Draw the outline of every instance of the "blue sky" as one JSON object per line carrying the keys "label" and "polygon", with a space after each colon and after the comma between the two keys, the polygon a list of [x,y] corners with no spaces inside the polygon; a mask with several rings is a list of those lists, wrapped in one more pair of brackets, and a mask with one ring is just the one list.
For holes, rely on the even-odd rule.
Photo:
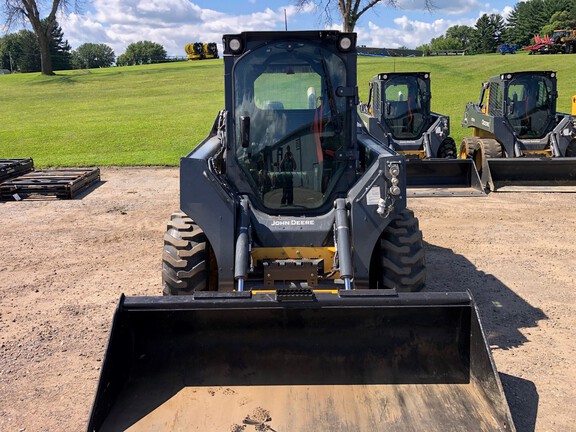
{"label": "blue sky", "polygon": [[[123,54],[128,44],[142,40],[148,40],[162,44],[170,56],[184,56],[184,46],[188,43],[199,41],[220,43],[222,34],[244,31],[284,30],[286,13],[289,30],[321,29],[327,27],[319,12],[311,7],[298,12],[292,0],[93,0],[86,2],[82,11],[65,10],[58,19],[65,35],[73,49],[86,42],[104,43],[112,47],[117,55]],[[424,10],[424,0],[397,0],[397,8],[378,5],[361,17],[355,29],[358,34],[358,42],[363,45],[390,48],[402,46],[413,48],[445,33],[446,29],[454,25],[473,25],[483,13],[500,13],[505,19],[516,3],[505,0],[486,1],[476,0],[435,0],[436,9],[431,12]],[[335,11],[331,28],[341,29],[339,14]]]}

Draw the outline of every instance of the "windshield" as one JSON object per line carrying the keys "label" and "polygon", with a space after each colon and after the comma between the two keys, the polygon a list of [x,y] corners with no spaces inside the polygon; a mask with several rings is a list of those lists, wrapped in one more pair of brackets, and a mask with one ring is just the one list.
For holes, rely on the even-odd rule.
{"label": "windshield", "polygon": [[553,84],[547,77],[541,76],[522,76],[511,81],[508,87],[509,113],[508,118],[513,128],[520,138],[541,138],[547,133],[554,119],[552,108],[552,96]]}
{"label": "windshield", "polygon": [[[238,61],[234,69],[234,89],[236,156],[248,177],[255,195],[265,207],[275,209],[286,208],[318,208],[325,203],[344,168],[344,164],[336,159],[336,153],[344,147],[343,123],[346,106],[346,97],[335,97],[335,90],[340,86],[346,86],[346,68],[341,59],[330,52],[316,45],[296,42],[280,42],[273,45],[265,45],[250,52]],[[249,122],[249,133],[245,126]]]}
{"label": "windshield", "polygon": [[419,138],[427,125],[429,106],[429,100],[427,94],[427,87],[425,81],[415,76],[405,76],[403,77],[394,77],[386,82],[384,92],[384,99],[383,114],[386,121],[389,126],[394,137],[400,139],[412,139]]}

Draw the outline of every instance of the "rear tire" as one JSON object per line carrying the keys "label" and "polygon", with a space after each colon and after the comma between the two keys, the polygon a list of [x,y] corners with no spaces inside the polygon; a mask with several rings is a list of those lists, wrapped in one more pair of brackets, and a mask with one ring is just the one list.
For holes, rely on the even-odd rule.
{"label": "rear tire", "polygon": [[182,212],[172,213],[164,239],[163,264],[162,274],[164,295],[190,295],[197,291],[209,290],[209,244],[203,231],[193,221]]}
{"label": "rear tire", "polygon": [[456,145],[454,140],[450,137],[443,140],[438,150],[437,158],[456,159],[457,155]]}
{"label": "rear tire", "polygon": [[395,289],[399,292],[413,292],[422,290],[425,286],[426,270],[422,233],[419,228],[418,221],[411,210],[405,209],[386,227],[379,240],[379,264],[378,275],[380,287],[386,289]]}
{"label": "rear tire", "polygon": [[480,139],[477,137],[464,137],[461,143],[460,150],[460,159],[471,159],[474,163],[475,167],[480,175],[482,171],[482,157]]}
{"label": "rear tire", "polygon": [[504,155],[503,149],[501,145],[497,140],[493,139],[481,139],[480,142],[484,158],[488,159],[497,158],[502,158]]}
{"label": "rear tire", "polygon": [[475,137],[464,137],[461,142],[460,151],[460,159],[474,159],[476,152],[480,149],[479,138]]}

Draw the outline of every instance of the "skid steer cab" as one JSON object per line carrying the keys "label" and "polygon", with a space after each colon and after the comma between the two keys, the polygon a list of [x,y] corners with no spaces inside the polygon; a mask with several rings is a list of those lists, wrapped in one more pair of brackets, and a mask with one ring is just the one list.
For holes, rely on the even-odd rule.
{"label": "skid steer cab", "polygon": [[359,104],[359,115],[368,132],[397,152],[407,157],[407,183],[410,196],[421,196],[484,195],[476,169],[469,161],[457,160],[457,151],[455,142],[450,136],[450,121],[449,117],[431,111],[431,81],[429,72],[385,72],[374,76],[370,82],[367,102]]}
{"label": "skid steer cab", "polygon": [[356,58],[355,33],[321,32],[244,33],[224,36],[225,108],[219,115],[209,136],[192,152],[181,160],[181,213],[174,214],[165,238],[163,278],[165,294],[189,294],[203,290],[233,291],[287,288],[389,288],[404,291],[418,291],[424,286],[425,274],[422,240],[417,220],[406,207],[405,160],[359,126],[357,114]]}
{"label": "skid steer cab", "polygon": [[525,71],[519,72],[503,73],[493,77],[482,83],[479,101],[468,103],[465,109],[462,126],[468,128],[473,133],[462,140],[460,152],[461,157],[473,160],[482,177],[482,183],[492,191],[531,191],[576,192],[576,116],[557,112],[556,107],[558,95],[557,88],[557,74],[552,71]]}

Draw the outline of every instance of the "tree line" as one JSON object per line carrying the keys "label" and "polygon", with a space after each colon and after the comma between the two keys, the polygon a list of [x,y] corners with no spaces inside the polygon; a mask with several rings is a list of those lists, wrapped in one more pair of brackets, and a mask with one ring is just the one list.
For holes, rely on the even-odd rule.
{"label": "tree line", "polygon": [[[56,9],[69,2],[65,0],[53,0],[52,13],[46,18],[40,21],[35,0],[5,0],[5,11],[8,26],[17,16],[23,16],[31,22],[34,31],[24,30],[0,38],[0,69],[7,69],[12,71],[29,72],[41,71],[45,74],[51,74],[53,70],[106,67],[116,64],[122,66],[167,61],[166,52],[162,45],[148,41],[141,41],[129,45],[124,53],[116,58],[114,51],[106,44],[85,43],[73,51],[64,37],[62,30],[55,19]],[[529,0],[516,3],[506,22],[499,14],[485,14],[478,19],[474,27],[457,25],[449,28],[446,33],[415,49],[424,51],[463,50],[478,54],[495,52],[500,44],[505,42],[511,45],[525,46],[530,44],[535,34],[546,35],[556,29],[576,28],[576,0]],[[330,9],[335,6],[343,19],[343,30],[353,31],[355,25],[362,14],[379,3],[394,7],[396,3],[392,0],[313,0],[294,0],[300,8],[308,4],[316,4],[325,16],[327,23],[331,21]],[[426,0],[425,5],[428,10],[434,9],[434,3],[430,0]]]}
{"label": "tree line", "polygon": [[415,48],[424,51],[465,50],[471,54],[494,53],[502,43],[506,43],[520,47],[531,45],[535,34],[544,35],[550,34],[557,29],[576,28],[576,0],[528,0],[528,1],[516,3],[506,22],[500,14],[484,14],[477,21],[474,27],[457,25],[449,28],[445,34],[433,39],[427,44]]}
{"label": "tree line", "polygon": [[[111,47],[105,44],[85,43],[73,50],[64,36],[62,29],[56,21],[50,34],[49,41],[49,49],[53,70],[63,70],[97,68],[110,67],[114,65],[122,66],[162,62],[167,60],[167,53],[163,46],[157,43],[148,41],[141,41],[128,45],[125,53],[117,57]],[[37,36],[32,30],[20,30],[19,32],[8,34],[0,39],[0,69],[5,69],[15,72],[38,72],[42,70],[40,49]]]}

